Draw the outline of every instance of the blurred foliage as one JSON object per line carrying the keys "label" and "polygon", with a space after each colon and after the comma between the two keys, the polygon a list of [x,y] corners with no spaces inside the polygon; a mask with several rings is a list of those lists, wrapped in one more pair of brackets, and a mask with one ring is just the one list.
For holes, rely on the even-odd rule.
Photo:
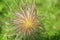
{"label": "blurred foliage", "polygon": [[[39,21],[41,21],[44,24],[44,27],[45,27],[46,31],[47,34],[44,35],[42,34],[41,36],[44,36],[44,37],[39,37],[39,35],[36,36],[39,37],[40,39],[36,39],[36,40],[40,40],[41,39],[41,40],[60,40],[60,0],[36,0],[35,2],[36,2],[36,6],[37,6],[37,14],[38,16],[43,16],[41,18],[39,18]],[[14,27],[9,24],[9,20],[10,20],[10,18],[14,18],[14,14],[12,12],[9,12],[9,7],[13,9],[13,12],[16,9],[16,4],[14,3],[14,0],[0,0],[0,40],[13,40],[15,38],[13,35],[11,38],[9,38],[7,36],[8,33],[10,33],[10,30],[9,30],[12,27]],[[16,0],[17,3],[20,2],[20,0]],[[28,1],[31,2],[31,0]],[[8,5],[6,5],[8,3]],[[20,5],[19,6],[20,6]],[[11,32],[12,32],[12,31]]]}

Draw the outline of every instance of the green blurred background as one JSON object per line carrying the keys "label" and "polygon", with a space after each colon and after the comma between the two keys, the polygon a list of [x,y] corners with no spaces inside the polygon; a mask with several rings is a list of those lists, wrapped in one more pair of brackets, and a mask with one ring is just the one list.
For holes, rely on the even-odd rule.
{"label": "green blurred background", "polygon": [[[41,36],[41,40],[60,40],[60,0],[35,0],[37,8],[37,15],[40,16],[44,16],[40,18],[39,21],[41,21],[43,23],[47,33],[49,33],[44,36],[48,35],[46,38],[42,37]],[[8,30],[12,27],[9,23],[10,18],[14,18],[14,16],[12,12],[9,12],[9,8],[7,7],[11,7],[14,11],[16,7],[16,6],[14,2],[14,0],[0,0],[0,40],[13,40],[15,38],[13,37],[9,39],[7,36],[9,32],[10,34],[10,30]],[[21,1],[20,0],[16,0],[17,3]],[[29,0],[27,1],[31,2],[31,0]],[[8,5],[5,4],[9,3],[8,4]],[[42,34],[42,36],[43,36],[43,35]],[[38,40],[38,39],[37,38],[37,40]],[[25,0],[25,1],[26,1],[26,0]]]}

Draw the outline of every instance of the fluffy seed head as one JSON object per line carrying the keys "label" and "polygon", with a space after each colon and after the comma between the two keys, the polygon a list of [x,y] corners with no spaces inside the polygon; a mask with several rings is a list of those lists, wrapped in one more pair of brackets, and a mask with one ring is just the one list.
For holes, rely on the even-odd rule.
{"label": "fluffy seed head", "polygon": [[32,39],[30,40],[35,40],[34,37],[36,37],[37,33],[35,36],[34,34],[38,31],[40,31],[38,29],[40,25],[39,20],[38,22],[37,11],[35,4],[29,4],[25,5],[23,4],[20,8],[20,10],[18,7],[18,10],[14,11],[14,13],[16,17],[16,19],[11,21],[13,21],[13,25],[14,23],[16,25],[15,29],[13,28],[15,30],[15,34],[19,35],[17,36],[18,38],[21,34],[22,38],[31,37]]}
{"label": "fluffy seed head", "polygon": [[[23,9],[22,7],[21,12],[22,13],[16,12],[16,15],[18,20],[17,19],[16,23],[20,24],[16,27],[19,29],[16,30],[18,30],[24,34],[26,35],[30,35],[36,31],[36,27],[37,29],[39,22],[38,24],[37,16],[37,12],[35,6],[31,5],[26,9],[27,8]],[[18,22],[17,22],[17,21],[18,21]]]}

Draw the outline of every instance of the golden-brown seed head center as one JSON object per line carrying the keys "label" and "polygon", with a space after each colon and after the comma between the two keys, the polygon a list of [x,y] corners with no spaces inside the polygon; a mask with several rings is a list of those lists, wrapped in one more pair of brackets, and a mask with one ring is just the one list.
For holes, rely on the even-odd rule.
{"label": "golden-brown seed head center", "polygon": [[31,27],[32,27],[33,23],[33,21],[28,19],[24,21],[24,26],[28,28]]}

